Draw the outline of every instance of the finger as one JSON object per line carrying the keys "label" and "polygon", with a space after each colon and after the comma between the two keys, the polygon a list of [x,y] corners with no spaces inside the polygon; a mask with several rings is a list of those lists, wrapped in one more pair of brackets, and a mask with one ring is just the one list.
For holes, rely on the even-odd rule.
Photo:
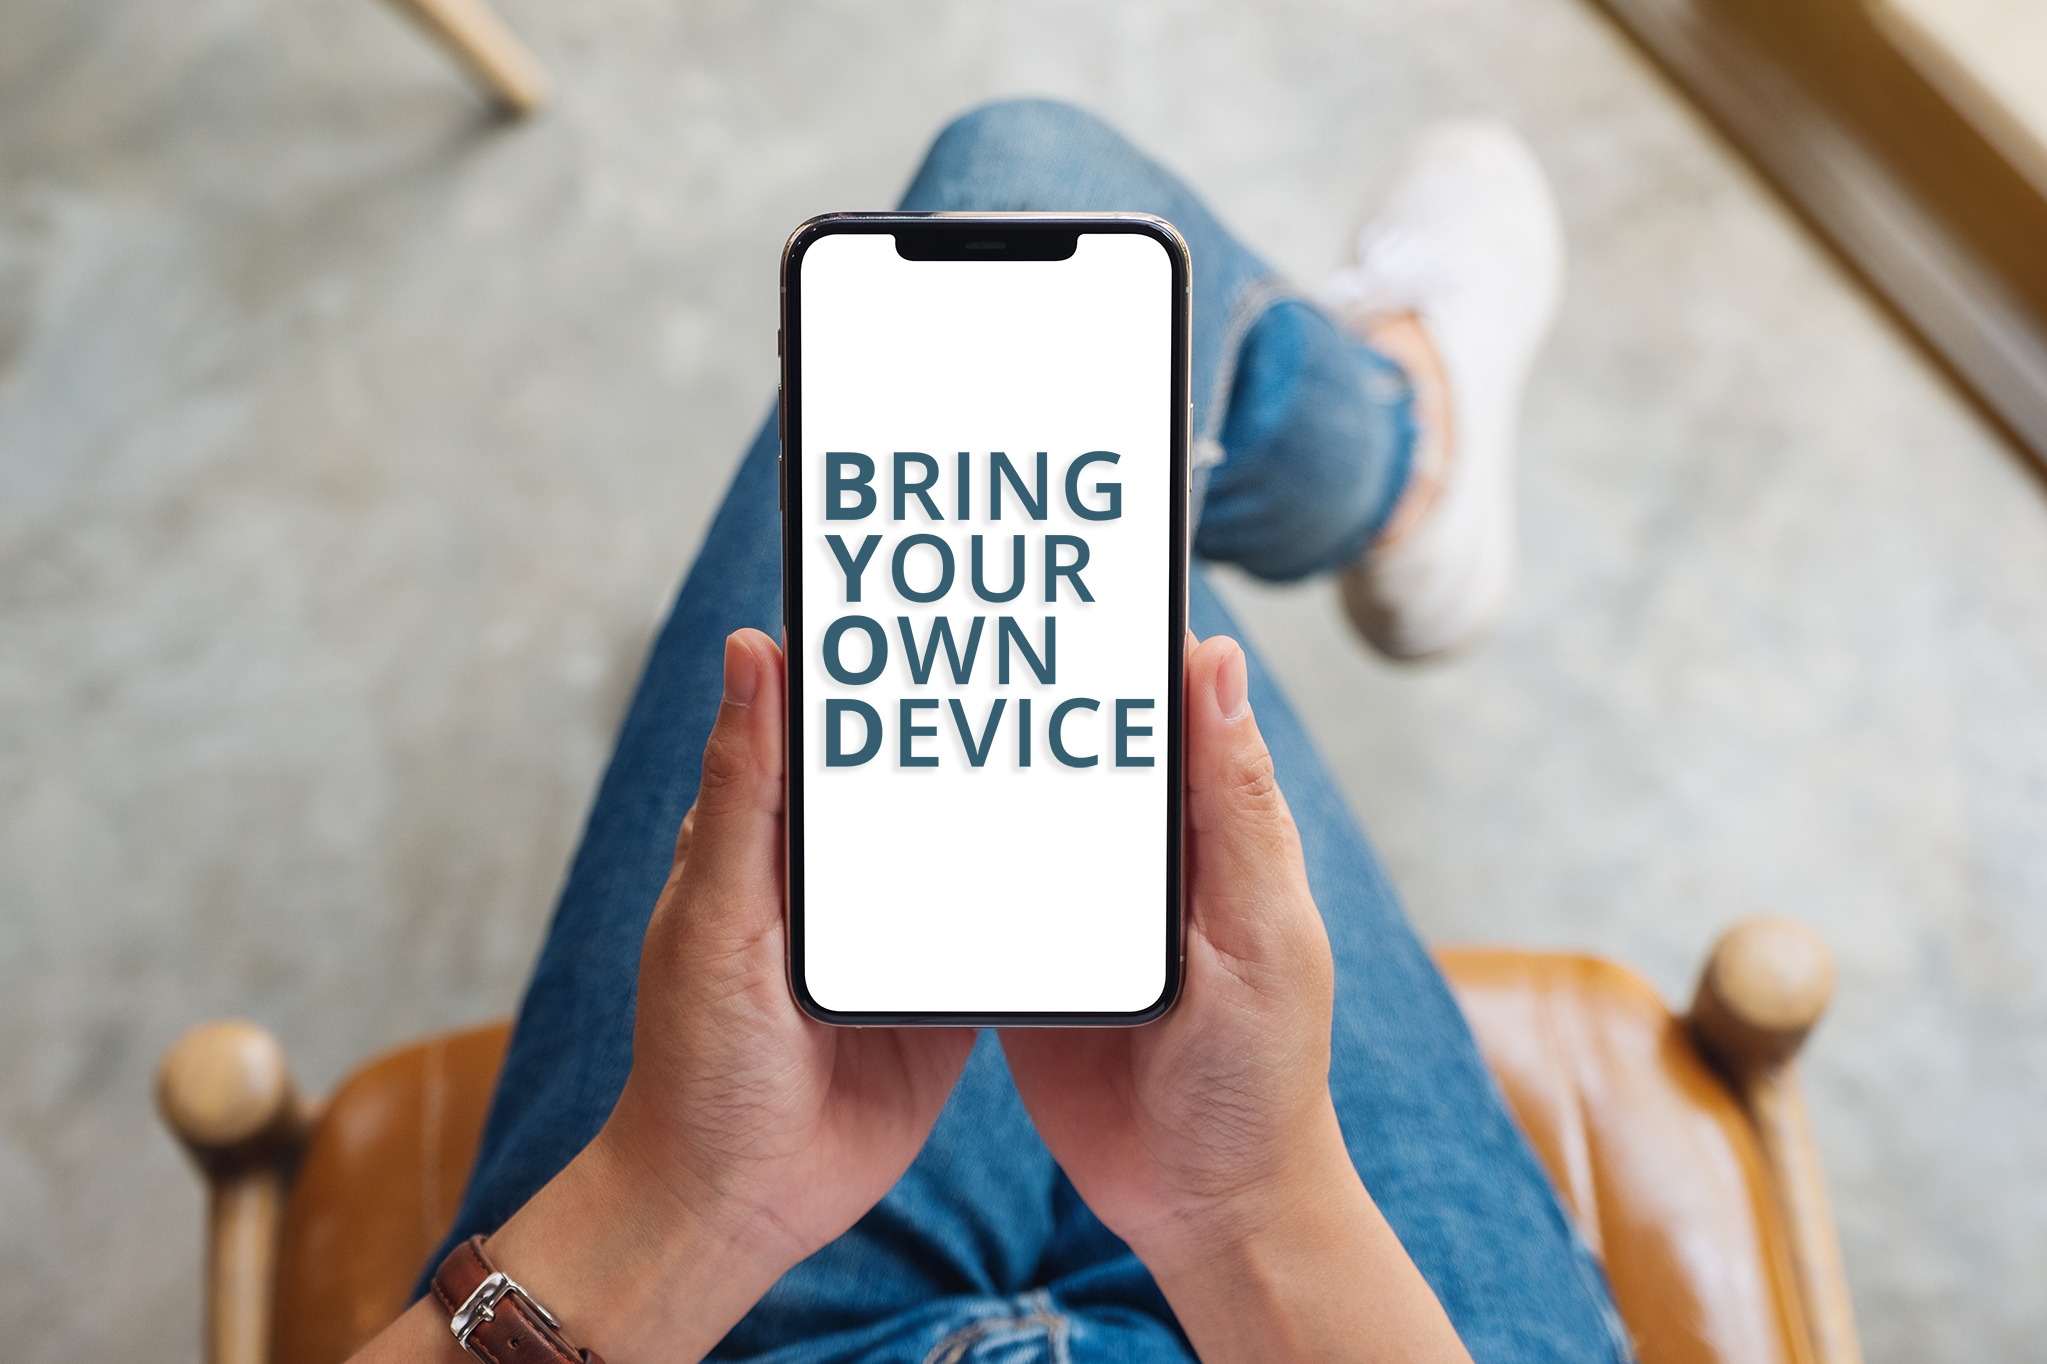
{"label": "finger", "polygon": [[724,690],[719,712],[705,750],[699,792],[686,829],[687,862],[681,879],[702,928],[727,927],[750,936],[780,917],[779,878],[784,774],[781,653],[772,640],[758,630],[744,629],[727,638],[724,662]]}
{"label": "finger", "polygon": [[1186,668],[1188,822],[1194,843],[1196,908],[1212,931],[1221,927],[1217,915],[1258,920],[1276,912],[1290,914],[1310,905],[1298,835],[1248,699],[1248,668],[1244,651],[1231,639],[1219,635],[1201,643],[1190,653]]}

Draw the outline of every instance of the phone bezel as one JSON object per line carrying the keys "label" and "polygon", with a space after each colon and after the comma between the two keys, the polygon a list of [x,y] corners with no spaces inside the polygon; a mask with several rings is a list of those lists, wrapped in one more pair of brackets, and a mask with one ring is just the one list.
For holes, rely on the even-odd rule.
{"label": "phone bezel", "polygon": [[[898,235],[914,234],[916,259],[984,259],[994,266],[1006,259],[1059,259],[1039,252],[1070,228],[1079,233],[1133,233],[1153,237],[1165,250],[1171,267],[1170,520],[1171,562],[1164,642],[1168,663],[1165,748],[1167,843],[1165,975],[1160,997],[1142,1010],[1119,1013],[1036,1011],[936,1012],[836,1011],[821,1006],[809,993],[804,977],[803,891],[805,795],[802,751],[804,675],[801,645],[788,648],[785,723],[786,784],[785,911],[788,981],[793,996],[806,1015],[840,1026],[983,1026],[1006,1027],[1136,1026],[1158,1019],[1173,1006],[1182,985],[1184,924],[1184,650],[1188,605],[1191,404],[1191,260],[1183,237],[1162,217],[1131,213],[836,213],[808,219],[792,233],[782,254],[779,416],[781,505],[783,514],[783,598],[785,642],[802,639],[801,464],[785,455],[800,445],[802,428],[800,287],[802,257],[823,236],[846,233]],[[1005,228],[1030,247],[1016,256],[966,256],[964,246]]]}

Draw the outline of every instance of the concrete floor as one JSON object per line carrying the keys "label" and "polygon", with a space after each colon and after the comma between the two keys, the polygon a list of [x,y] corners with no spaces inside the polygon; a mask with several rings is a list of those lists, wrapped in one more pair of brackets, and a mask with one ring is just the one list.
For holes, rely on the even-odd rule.
{"label": "concrete floor", "polygon": [[1812,1095],[1871,1362],[2037,1359],[2047,1301],[2047,503],[2041,485],[1584,0],[1268,0],[1267,4],[504,2],[561,82],[560,105],[530,126],[496,127],[416,35],[368,0],[14,0],[0,39],[0,1056],[0,1312],[14,1360],[104,1359],[197,1349],[200,1192],[148,1105],[154,1057],[188,1023],[235,1012],[275,1028],[315,1092],[372,1049],[513,1007],[643,646],[774,383],[774,260],[787,228],[816,210],[887,206],[947,115],[1002,93],[1051,93],[1091,104],[1187,175],[1249,239],[1302,278],[1331,266],[1363,189],[1406,131],[1433,115],[1487,109],[1520,123],[1555,176],[1576,250],[1565,318],[1528,412],[1523,589],[1497,640],[1463,662],[1414,671],[1377,663],[1340,629],[1327,587],[1226,589],[1304,707],[1429,937],[1583,946],[1633,961],[1676,1000],[1720,925],[1760,908],[1809,918],[1838,948],[1841,999],[1810,1049]]}

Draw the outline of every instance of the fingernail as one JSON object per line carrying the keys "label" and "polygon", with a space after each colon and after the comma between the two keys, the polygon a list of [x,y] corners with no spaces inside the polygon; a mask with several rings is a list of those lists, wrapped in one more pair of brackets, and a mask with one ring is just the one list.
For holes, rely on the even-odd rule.
{"label": "fingernail", "polygon": [[1246,655],[1241,648],[1232,643],[1228,654],[1217,667],[1215,684],[1218,709],[1226,721],[1235,722],[1249,713]]}
{"label": "fingernail", "polygon": [[758,692],[760,684],[760,664],[755,652],[746,646],[736,633],[728,637],[724,660],[724,681],[723,702],[744,708],[750,706]]}

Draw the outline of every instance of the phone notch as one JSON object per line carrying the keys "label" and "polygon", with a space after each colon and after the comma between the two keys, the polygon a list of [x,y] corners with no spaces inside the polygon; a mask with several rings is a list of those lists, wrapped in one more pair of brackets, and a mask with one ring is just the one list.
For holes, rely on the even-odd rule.
{"label": "phone notch", "polygon": [[895,227],[894,236],[898,256],[911,261],[993,261],[1010,260],[1033,261],[1064,261],[1074,256],[1080,232],[1074,225],[1021,225],[1013,221],[990,225],[986,233],[962,233],[956,224],[927,227],[911,224]]}

